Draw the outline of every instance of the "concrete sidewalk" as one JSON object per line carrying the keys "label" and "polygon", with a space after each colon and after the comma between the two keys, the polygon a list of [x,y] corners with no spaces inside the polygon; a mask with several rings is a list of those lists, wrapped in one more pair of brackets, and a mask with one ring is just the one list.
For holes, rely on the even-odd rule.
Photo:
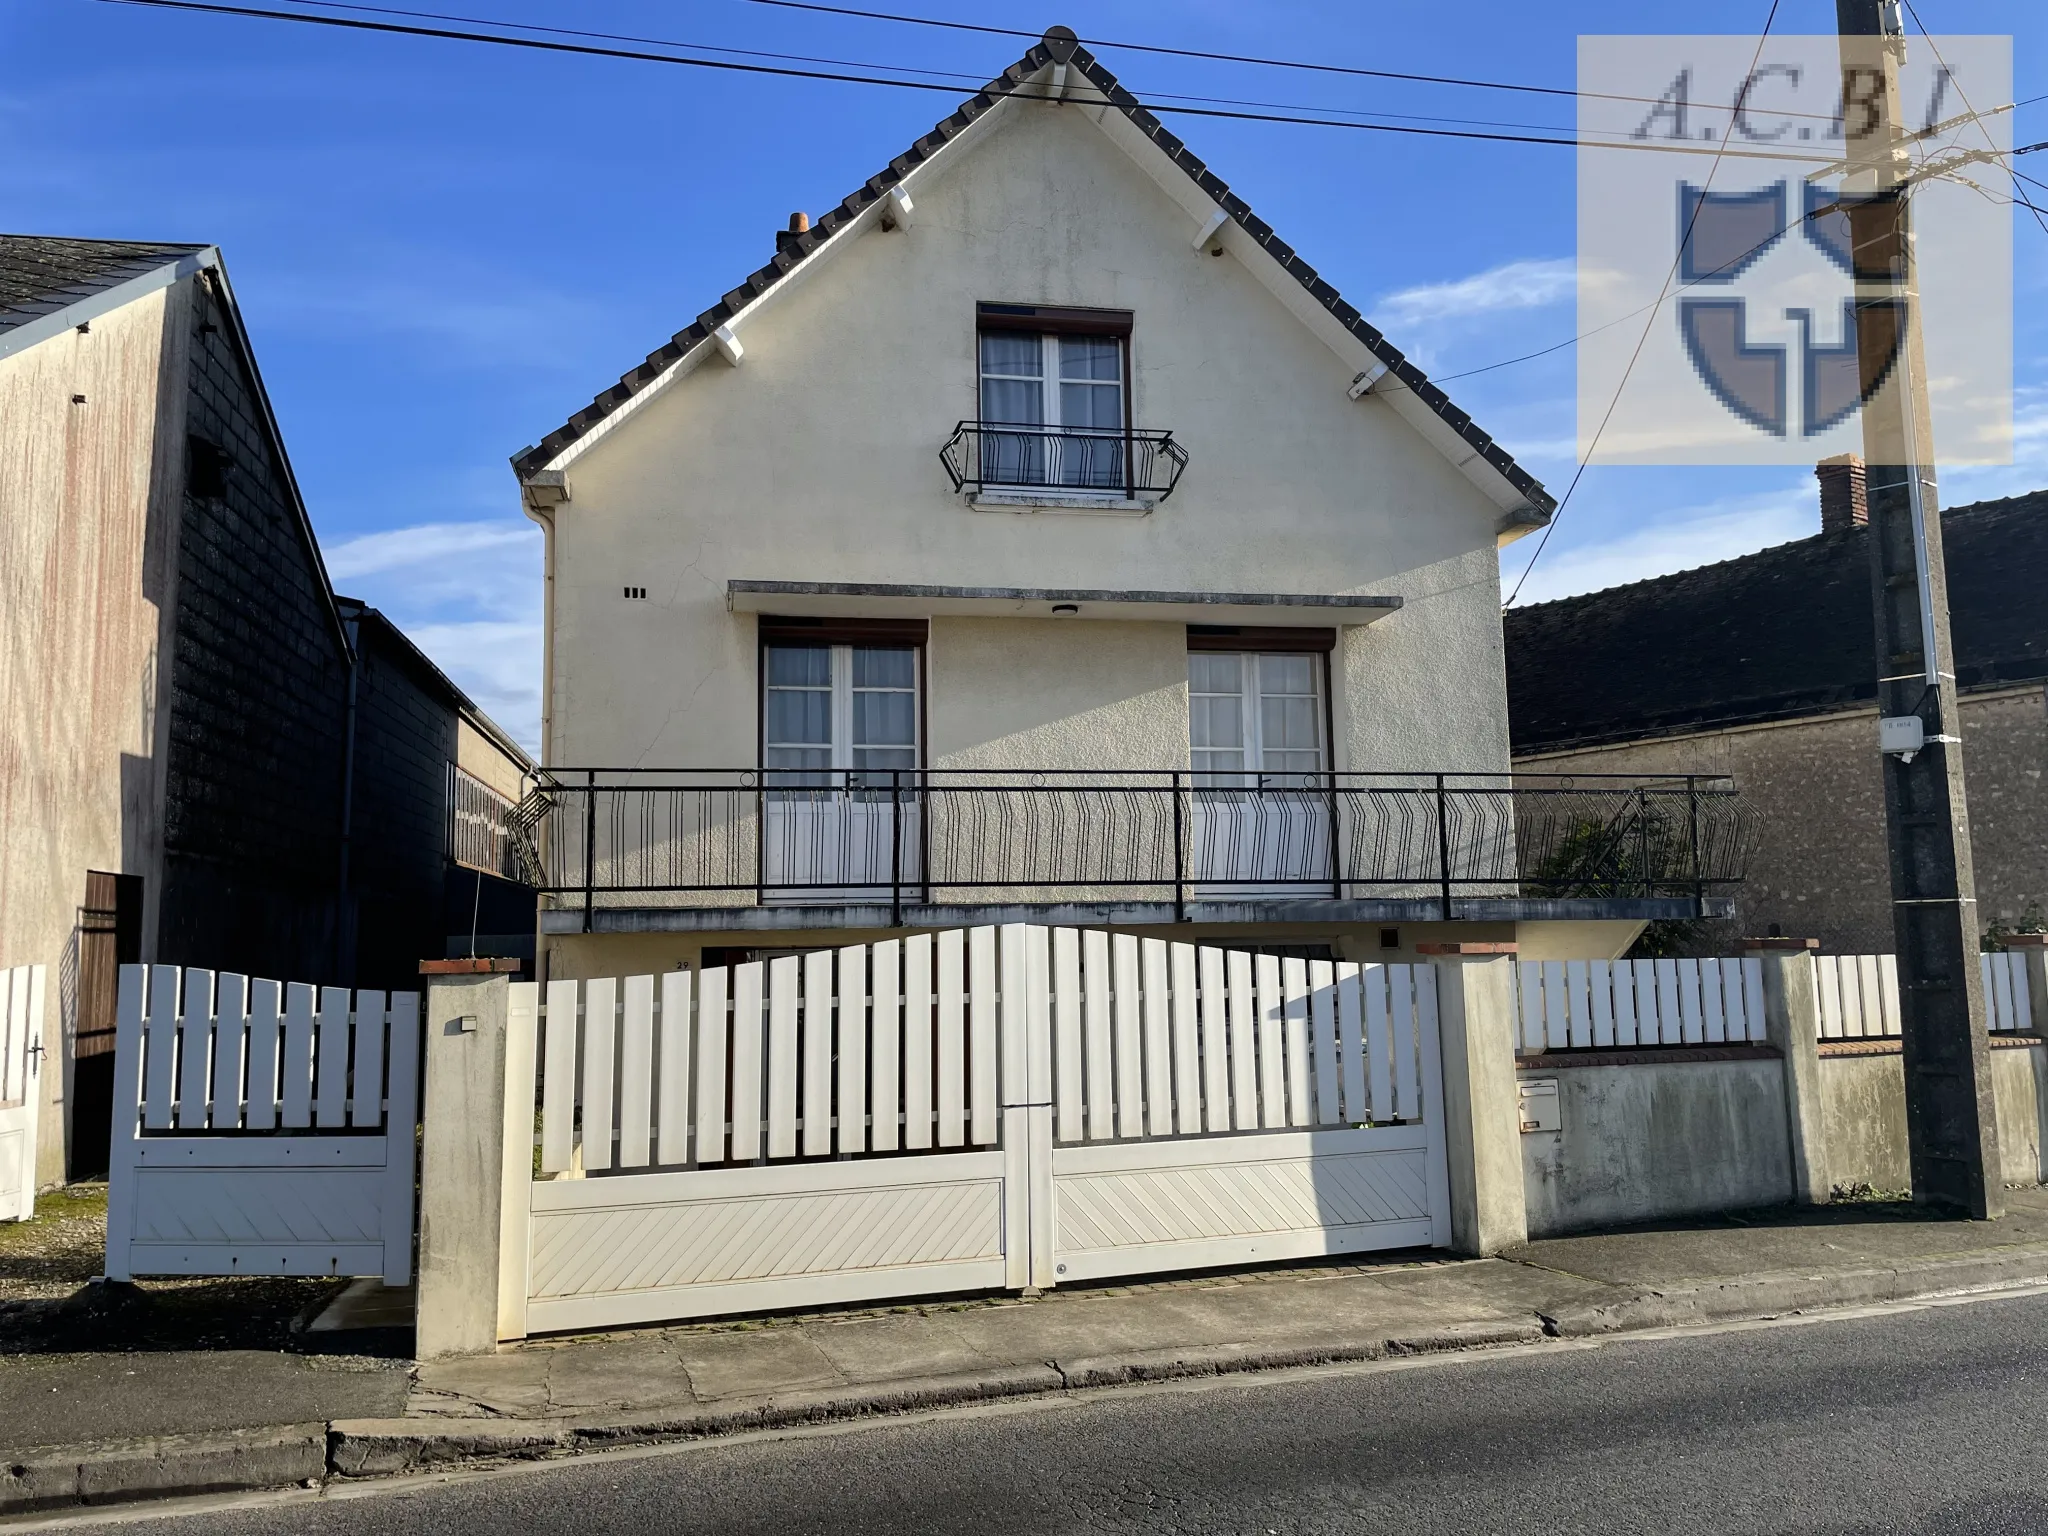
{"label": "concrete sidewalk", "polygon": [[[383,1475],[479,1457],[527,1456],[1144,1380],[1471,1348],[2048,1282],[2048,1188],[2008,1191],[2008,1215],[1994,1224],[1934,1221],[1906,1207],[1856,1204],[1771,1212],[1541,1241],[1498,1259],[1463,1261],[1417,1256],[1055,1291],[1039,1299],[987,1298],[530,1341],[484,1356],[402,1368],[351,1353],[347,1326],[302,1335],[334,1354],[223,1357],[211,1352],[0,1357],[0,1412],[0,1513],[205,1488],[271,1486],[315,1476]],[[320,1322],[388,1327],[396,1319],[357,1307],[332,1311]]]}

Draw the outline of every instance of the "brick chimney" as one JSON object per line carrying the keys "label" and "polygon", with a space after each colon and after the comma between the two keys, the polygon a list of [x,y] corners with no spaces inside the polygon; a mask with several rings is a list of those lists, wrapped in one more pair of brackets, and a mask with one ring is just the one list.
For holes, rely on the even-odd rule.
{"label": "brick chimney", "polygon": [[1858,455],[1843,454],[1820,461],[1814,470],[1818,481],[1822,531],[1828,533],[1866,525],[1868,521],[1865,463]]}
{"label": "brick chimney", "polygon": [[805,212],[795,212],[790,215],[787,231],[780,230],[776,231],[777,252],[789,251],[794,248],[797,236],[807,231],[810,227],[810,218]]}

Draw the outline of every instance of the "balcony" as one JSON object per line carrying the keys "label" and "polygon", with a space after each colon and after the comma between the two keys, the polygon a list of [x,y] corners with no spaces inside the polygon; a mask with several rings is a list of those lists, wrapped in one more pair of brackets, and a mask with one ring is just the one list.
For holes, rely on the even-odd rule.
{"label": "balcony", "polygon": [[1172,492],[1189,458],[1167,431],[1115,430],[983,423],[962,420],[939,453],[955,491],[978,497],[1015,491],[1056,498],[1119,499],[1125,502],[1163,502]]}
{"label": "balcony", "polygon": [[1743,878],[1750,834],[1733,782],[1724,778],[1508,774],[1380,774],[1210,775],[1180,772],[554,770],[510,815],[507,833],[525,878],[544,892],[548,932],[944,925],[1021,919],[1086,923],[1651,919],[1732,915],[1731,887]]}

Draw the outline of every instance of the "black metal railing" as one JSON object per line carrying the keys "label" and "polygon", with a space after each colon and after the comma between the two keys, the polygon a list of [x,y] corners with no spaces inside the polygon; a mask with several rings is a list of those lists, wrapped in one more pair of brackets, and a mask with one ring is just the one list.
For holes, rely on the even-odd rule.
{"label": "black metal railing", "polygon": [[1162,501],[1170,496],[1189,458],[1167,431],[1077,428],[961,421],[939,453],[955,491],[1017,489],[1156,496]]}
{"label": "black metal railing", "polygon": [[1457,896],[1594,899],[1689,898],[1696,904],[1742,879],[1751,841],[1740,801],[1728,778],[1453,773],[1221,775],[1185,771],[811,770],[554,770],[507,819],[523,879],[556,897],[609,905],[809,901],[941,902],[1172,901],[1178,913],[1191,900],[1398,897],[1432,899],[1447,917]]}

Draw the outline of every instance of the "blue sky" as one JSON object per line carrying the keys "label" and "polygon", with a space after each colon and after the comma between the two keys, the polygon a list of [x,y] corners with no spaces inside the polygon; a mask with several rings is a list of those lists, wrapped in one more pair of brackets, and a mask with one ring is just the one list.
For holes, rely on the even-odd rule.
{"label": "blue sky", "polygon": [[[789,211],[828,208],[952,108],[941,95],[547,55],[70,0],[0,0],[0,227],[16,232],[217,242],[223,249],[338,588],[383,606],[498,718],[528,743],[537,735],[539,533],[520,516],[507,456],[546,433],[763,260]],[[1575,163],[1570,150],[1183,118],[1174,126],[1290,243],[1434,373],[1478,368],[1570,337]],[[1037,30],[1064,21],[1084,35],[1569,87],[1577,34],[1641,31],[1644,7],[1621,0],[1465,0],[1461,5],[1103,0],[1088,8],[900,0],[917,14]],[[1525,602],[1721,559],[1818,526],[1806,470],[1597,468],[1588,472],[1524,593]],[[467,14],[989,77],[1023,51],[1023,40],[800,13],[729,0],[464,0]],[[1101,50],[1132,89],[1569,128],[1569,102]],[[1947,503],[2048,485],[2047,234],[2027,221],[2015,229],[2017,464],[1944,476]],[[1570,350],[1449,384],[1455,398],[1559,495],[1573,476],[1573,358]],[[1935,31],[2013,33],[2016,96],[2048,91],[2048,11],[2006,0],[1915,0]],[[1833,0],[1781,0],[1776,31],[1832,31]],[[1735,0],[1714,9],[1729,30],[1760,27],[1770,0]],[[2017,143],[2048,139],[2048,102],[2019,113]],[[1535,544],[1526,539],[1506,556],[1510,582]]]}

